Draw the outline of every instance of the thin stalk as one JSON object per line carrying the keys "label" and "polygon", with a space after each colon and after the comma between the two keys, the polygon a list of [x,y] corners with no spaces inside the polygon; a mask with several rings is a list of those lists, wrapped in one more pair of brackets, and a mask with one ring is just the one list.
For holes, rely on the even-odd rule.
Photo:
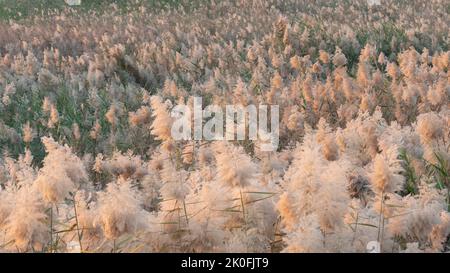
{"label": "thin stalk", "polygon": [[189,225],[189,221],[186,207],[186,203],[184,199],[183,202],[183,207],[185,215],[187,225]]}
{"label": "thin stalk", "polygon": [[359,212],[357,212],[356,216],[355,227],[354,234],[352,240],[352,245],[353,245],[356,238],[356,234],[358,226],[359,214]]}
{"label": "thin stalk", "polygon": [[450,186],[448,183],[447,186],[447,210],[450,211]]}
{"label": "thin stalk", "polygon": [[242,209],[242,211],[244,222],[246,222],[245,209],[243,197],[242,193],[242,189],[240,189],[240,197]]}
{"label": "thin stalk", "polygon": [[[180,208],[178,205],[176,212],[177,212],[178,226],[178,227],[180,231],[182,227],[181,224],[180,209]],[[177,199],[176,204],[178,201]]]}
{"label": "thin stalk", "polygon": [[382,246],[381,242],[383,241],[384,235],[384,233],[385,219],[383,216],[382,221],[381,235],[380,248],[380,252],[381,250],[381,244]]}
{"label": "thin stalk", "polygon": [[382,238],[382,224],[384,221],[383,210],[384,212],[384,190],[381,195],[381,204],[380,215],[379,219],[378,232],[377,241],[379,242],[380,246],[380,250],[381,252]]}
{"label": "thin stalk", "polygon": [[53,249],[53,205],[52,203],[50,210],[50,253],[52,253]]}
{"label": "thin stalk", "polygon": [[80,252],[83,252],[82,241],[82,237],[80,231],[78,219],[76,205],[75,196],[73,199],[74,210],[75,218],[77,229],[78,240],[79,242],[80,248]]}

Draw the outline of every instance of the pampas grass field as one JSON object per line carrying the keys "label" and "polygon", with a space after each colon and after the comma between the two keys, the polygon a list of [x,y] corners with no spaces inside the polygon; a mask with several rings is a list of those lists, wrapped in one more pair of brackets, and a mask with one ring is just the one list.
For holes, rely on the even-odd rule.
{"label": "pampas grass field", "polygon": [[[0,1],[0,252],[201,252],[367,252],[371,242],[379,242],[380,252],[450,252],[450,3],[445,0],[382,0],[376,3],[359,0],[250,0],[82,1],[81,6],[69,6],[63,1]],[[279,105],[279,145],[275,151],[263,151],[260,141],[247,139],[231,141],[176,140],[170,132],[175,118],[170,114],[175,105],[192,105],[194,97],[201,97],[205,105]]]}

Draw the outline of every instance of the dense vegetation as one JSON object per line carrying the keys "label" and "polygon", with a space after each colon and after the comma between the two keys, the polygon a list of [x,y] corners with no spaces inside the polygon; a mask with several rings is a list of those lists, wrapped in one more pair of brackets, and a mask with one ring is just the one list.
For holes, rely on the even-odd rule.
{"label": "dense vegetation", "polygon": [[[387,0],[370,7],[365,1],[349,0],[296,1],[292,0],[178,1],[137,1],[126,4],[122,1],[109,5],[86,0],[81,7],[68,8],[60,1],[34,1],[35,8],[25,7],[25,1],[0,1],[0,68],[0,252],[41,252],[159,252],[364,252],[369,241],[379,241],[383,252],[448,252],[450,228],[450,108],[450,56],[449,45],[450,7],[446,0],[416,1]],[[208,104],[227,105],[269,104],[280,106],[280,146],[275,152],[261,152],[259,141],[177,141],[172,138],[170,110],[177,104],[191,105],[194,96],[201,96]]]}

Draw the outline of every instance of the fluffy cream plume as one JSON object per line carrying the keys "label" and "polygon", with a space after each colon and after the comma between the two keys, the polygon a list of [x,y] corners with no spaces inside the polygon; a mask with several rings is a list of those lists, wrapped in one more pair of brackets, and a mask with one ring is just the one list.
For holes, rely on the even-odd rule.
{"label": "fluffy cream plume", "polygon": [[198,160],[201,165],[206,166],[204,165],[209,165],[213,163],[215,159],[214,154],[211,148],[209,147],[205,147],[204,145],[199,148]]}
{"label": "fluffy cream plume", "polygon": [[115,176],[123,178],[124,181],[130,178],[135,179],[139,179],[143,177],[147,172],[145,164],[142,160],[140,156],[133,155],[132,151],[129,151],[125,154],[115,151],[109,159],[105,160],[101,163],[101,167],[96,163],[96,169],[100,168],[101,170],[106,171]]}
{"label": "fluffy cream plume", "polygon": [[156,136],[158,140],[166,141],[171,139],[171,127],[172,120],[170,116],[166,105],[159,96],[152,96],[151,101],[151,106],[153,111],[152,115],[154,118],[153,122],[151,126],[151,133]]}
{"label": "fluffy cream plume", "polygon": [[67,146],[61,146],[51,138],[43,136],[42,141],[45,147],[47,154],[43,161],[43,166],[40,170],[35,182],[39,189],[45,201],[49,203],[58,203],[64,200],[68,196],[70,192],[73,192],[80,183],[89,179],[83,163],[77,156],[73,155],[71,149]]}
{"label": "fluffy cream plume", "polygon": [[105,115],[106,120],[115,128],[119,121],[119,117],[123,114],[123,109],[119,103],[114,102],[110,105],[109,109]]}
{"label": "fluffy cream plume", "polygon": [[271,87],[275,89],[281,89],[283,86],[283,78],[282,80],[281,75],[277,72],[275,72],[275,73],[271,80]]}
{"label": "fluffy cream plume", "polygon": [[359,57],[360,61],[366,62],[370,61],[376,57],[376,48],[373,46],[367,43],[361,52]]}
{"label": "fluffy cream plume", "polygon": [[299,219],[299,224],[294,232],[288,234],[285,240],[287,245],[282,252],[305,253],[312,252],[310,253],[324,252],[324,238],[319,225],[316,215],[312,214]]}
{"label": "fluffy cream plume", "polygon": [[58,168],[53,169],[54,167],[53,165],[51,171],[49,171],[48,168],[43,168],[39,174],[35,182],[42,194],[45,201],[49,203],[58,203],[64,200],[64,198],[68,197],[70,192],[73,192],[75,188],[75,185],[71,179],[67,175],[64,169]]}
{"label": "fluffy cream plume", "polygon": [[[305,136],[304,143],[297,148],[294,161],[285,175],[285,182],[287,186],[287,193],[283,195],[278,204],[278,208],[282,217],[286,230],[291,231],[295,230],[298,224],[299,219],[314,214],[323,232],[329,232],[340,227],[349,201],[346,191],[348,161],[330,162],[326,160],[321,152],[315,136],[310,133]],[[316,202],[316,200],[321,200],[321,202]]]}
{"label": "fluffy cream plume", "polygon": [[26,143],[30,143],[33,139],[35,136],[35,135],[31,127],[30,126],[30,122],[26,122],[22,129],[23,133],[23,141]]}
{"label": "fluffy cream plume", "polygon": [[102,153],[99,153],[95,158],[94,163],[92,169],[94,171],[97,173],[101,173],[103,168],[104,161],[104,157]]}
{"label": "fluffy cream plume", "polygon": [[416,129],[423,143],[428,144],[437,139],[443,136],[443,128],[444,124],[439,115],[433,112],[422,114],[417,117],[417,127]]}
{"label": "fluffy cream plume", "polygon": [[291,57],[290,60],[290,64],[293,69],[295,69],[299,70],[301,67],[301,61],[300,57],[296,55],[296,56]]}
{"label": "fluffy cream plume", "polygon": [[322,67],[319,62],[315,62],[317,63],[314,63],[311,69],[312,72],[315,73],[321,73],[322,71]]}
{"label": "fluffy cream plume", "polygon": [[384,53],[382,52],[381,51],[378,57],[377,62],[382,65],[386,63],[386,57]]}
{"label": "fluffy cream plume", "polygon": [[33,249],[38,250],[42,250],[49,239],[49,229],[47,223],[47,216],[44,212],[43,204],[39,196],[34,187],[28,186],[23,186],[18,192],[11,212],[6,220],[6,224],[4,228],[7,240],[14,242],[13,247],[18,249],[21,251],[25,251]]}
{"label": "fluffy cream plume", "polygon": [[323,118],[319,120],[317,134],[316,132],[317,137],[317,141],[322,145],[322,152],[326,159],[330,161],[336,160],[338,158],[339,154],[339,148],[336,142],[334,134],[330,131],[332,130]]}
{"label": "fluffy cream plume", "polygon": [[133,126],[137,126],[148,123],[150,120],[151,115],[150,108],[147,106],[143,106],[140,108],[135,112],[129,112],[129,123]]}
{"label": "fluffy cream plume", "polygon": [[13,208],[14,200],[15,196],[15,192],[14,192],[10,190],[0,190],[0,228],[3,228],[4,225],[6,221],[5,221],[10,214]]}
{"label": "fluffy cream plume", "polygon": [[[376,6],[353,5],[356,1],[333,0],[334,8],[324,8],[321,1],[201,1],[194,9],[148,9],[142,5],[124,15],[113,5],[104,13],[88,18],[75,10],[64,10],[57,16],[33,19],[33,25],[13,20],[0,28],[2,55],[0,59],[0,226],[0,251],[49,251],[50,223],[58,234],[58,250],[111,251],[111,243],[104,240],[118,238],[116,246],[120,251],[209,252],[234,251],[337,252],[366,252],[367,243],[379,237],[383,252],[443,252],[448,250],[449,218],[446,196],[450,127],[449,101],[450,51],[445,51],[448,43],[448,11],[442,7],[443,0],[427,1],[395,1]],[[189,105],[194,95],[203,97],[203,105],[252,104],[278,104],[281,112],[279,152],[262,152],[259,141],[239,141],[216,146],[206,142],[192,143],[175,141],[170,135],[172,102]],[[43,161],[36,135],[52,134],[62,144],[43,143],[48,153]],[[389,34],[390,28],[380,28],[380,18],[383,23],[397,26],[401,37]],[[369,44],[361,42],[355,30],[367,30]],[[282,15],[269,10],[270,2],[282,7]],[[141,221],[149,223],[142,232],[135,233]],[[81,161],[63,143],[75,147]],[[83,237],[79,239],[76,227],[81,227]],[[123,238],[116,237],[128,232],[133,233]]]}
{"label": "fluffy cream plume", "polygon": [[445,211],[441,211],[440,216],[440,223],[441,224],[434,226],[429,236],[431,243],[431,248],[437,251],[442,251],[444,248],[447,241],[448,237],[450,234],[450,213],[449,213]]}
{"label": "fluffy cream plume", "polygon": [[89,134],[92,139],[97,140],[99,136],[99,135],[101,132],[101,126],[99,120],[96,120]]}
{"label": "fluffy cream plume", "polygon": [[257,229],[253,228],[246,231],[235,232],[231,238],[227,242],[226,251],[233,253],[270,253],[270,243],[269,238],[259,233]]}
{"label": "fluffy cream plume", "polygon": [[446,203],[443,196],[432,186],[425,185],[420,187],[420,194],[413,196],[410,195],[403,197],[401,201],[402,205],[397,208],[395,214],[389,221],[389,229],[394,235],[399,236],[410,242],[417,242],[423,247],[431,245],[438,250],[443,247],[444,238],[441,236],[445,236],[449,234],[448,223],[448,214],[446,211]]}
{"label": "fluffy cream plume", "polygon": [[79,123],[73,123],[72,126],[72,134],[75,140],[80,140],[81,136],[80,128],[78,124]]}
{"label": "fluffy cream plume", "polygon": [[242,147],[238,147],[228,143],[216,142],[214,148],[216,154],[217,168],[217,173],[218,179],[226,185],[233,187],[238,187],[243,188],[250,185],[254,180],[257,172],[255,164],[251,160],[249,156],[244,152]]}
{"label": "fluffy cream plume", "polygon": [[190,190],[188,186],[188,174],[183,170],[176,170],[175,166],[168,160],[163,162],[163,167],[161,171],[161,177],[164,182],[161,189],[161,194],[165,200],[172,200],[174,199],[183,202]]}
{"label": "fluffy cream plume", "polygon": [[373,190],[378,193],[393,193],[401,189],[404,182],[404,178],[401,174],[402,168],[398,159],[398,152],[395,146],[381,154],[377,154],[374,159],[373,168],[371,175],[371,181]]}
{"label": "fluffy cream plume", "polygon": [[320,50],[319,53],[319,58],[322,63],[327,64],[330,62],[330,58],[329,54],[325,51],[324,50]]}
{"label": "fluffy cream plume", "polygon": [[58,82],[58,77],[54,75],[48,70],[44,68],[43,68],[39,71],[38,76],[38,82],[45,88],[53,88],[57,86]]}
{"label": "fluffy cream plume", "polygon": [[95,225],[101,227],[105,237],[109,239],[115,239],[126,233],[132,234],[140,230],[145,227],[146,212],[141,207],[142,202],[141,197],[136,189],[134,189],[130,181],[119,178],[118,182],[112,182],[108,184],[106,191],[99,193],[97,208],[97,218],[95,221]]}
{"label": "fluffy cream plume", "polygon": [[294,108],[292,108],[289,116],[287,122],[287,127],[290,131],[294,131],[299,130],[300,132],[303,130],[304,124],[304,116],[299,111]]}
{"label": "fluffy cream plume", "polygon": [[[76,215],[75,224],[80,231],[80,236],[82,233],[83,245],[89,245],[94,240],[100,237],[100,228],[96,226],[96,206],[95,202],[90,202],[92,198],[91,194],[84,191],[85,190],[80,190],[75,194],[74,199],[74,205],[76,209]],[[76,243],[79,244],[79,242]]]}
{"label": "fluffy cream plume", "polygon": [[7,83],[3,92],[3,94],[2,101],[4,105],[9,105],[11,101],[11,96],[13,96],[16,91],[16,87],[14,83],[9,83],[8,85]]}
{"label": "fluffy cream plume", "polygon": [[336,51],[333,57],[333,64],[338,67],[343,66],[347,64],[347,59],[343,53],[342,52],[340,48],[336,48]]}
{"label": "fluffy cream plume", "polygon": [[59,121],[59,114],[57,109],[55,105],[53,104],[51,104],[50,107],[50,114],[49,119],[47,125],[48,128],[54,128],[55,126]]}
{"label": "fluffy cream plume", "polygon": [[188,164],[188,165],[193,163],[195,150],[195,144],[193,143],[188,143],[183,149],[182,153],[183,163]]}
{"label": "fluffy cream plume", "polygon": [[400,72],[397,65],[394,63],[389,62],[386,67],[387,74],[394,80],[395,80],[399,77],[400,73]]}
{"label": "fluffy cream plume", "polygon": [[444,81],[440,81],[437,85],[438,86],[433,86],[429,87],[427,95],[427,99],[430,103],[431,105],[436,106],[441,104],[448,96],[450,88],[450,85]]}

